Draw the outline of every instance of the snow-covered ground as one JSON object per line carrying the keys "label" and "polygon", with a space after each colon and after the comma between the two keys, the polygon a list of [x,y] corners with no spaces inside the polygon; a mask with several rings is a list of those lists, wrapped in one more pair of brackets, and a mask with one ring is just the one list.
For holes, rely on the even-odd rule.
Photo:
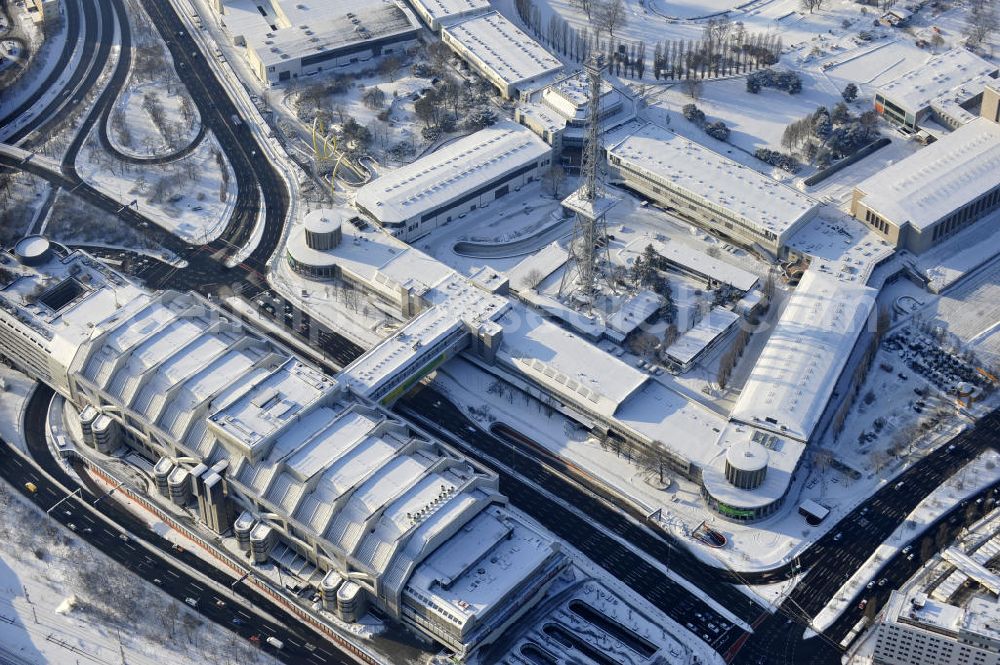
{"label": "snow-covered ground", "polygon": [[807,637],[818,631],[823,631],[835,622],[845,607],[868,582],[876,578],[883,563],[916,538],[935,520],[967,497],[973,495],[1000,479],[1000,453],[994,450],[987,450],[933,491],[908,515],[906,519],[854,574],[838,592],[836,596],[813,618],[811,628],[807,630]]}
{"label": "snow-covered ground", "polygon": [[35,383],[23,374],[4,365],[0,364],[0,420],[0,438],[12,445],[23,448],[25,444],[22,423],[23,410],[27,401],[34,389]]}
{"label": "snow-covered ground", "polygon": [[180,665],[193,662],[274,664],[274,659],[222,627],[207,621],[152,585],[130,573],[50,520],[4,483],[0,487],[0,631],[0,656],[18,663],[128,662],[137,665]]}
{"label": "snow-covered ground", "polygon": [[[131,85],[125,89],[116,104],[115,115],[120,113],[121,123],[110,121],[109,137],[116,149],[127,155],[140,158],[166,155],[189,145],[197,136],[200,129],[200,119],[196,108],[182,88],[176,85],[171,86],[158,82],[148,82],[136,85]],[[153,118],[160,118],[171,134],[170,143]],[[185,117],[185,112],[191,114],[190,118]]]}
{"label": "snow-covered ground", "polygon": [[225,228],[237,197],[236,179],[231,167],[223,157],[215,137],[210,132],[193,152],[181,159],[165,165],[130,165],[102,152],[96,133],[92,133],[80,154],[77,164],[78,174],[85,181],[126,205],[135,200],[139,211],[173,234],[190,243],[205,244],[217,238]]}

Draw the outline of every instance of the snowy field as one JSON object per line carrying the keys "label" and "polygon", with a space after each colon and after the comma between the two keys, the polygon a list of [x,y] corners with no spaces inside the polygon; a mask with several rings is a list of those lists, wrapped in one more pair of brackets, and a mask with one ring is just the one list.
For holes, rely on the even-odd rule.
{"label": "snowy field", "polygon": [[[200,129],[200,121],[196,108],[184,90],[153,81],[129,87],[123,92],[116,105],[112,118],[120,117],[120,121],[110,120],[109,136],[115,148],[127,155],[142,158],[167,155],[189,145],[195,140]],[[158,122],[163,123],[166,133],[159,127]]]}
{"label": "snowy field", "polygon": [[213,135],[209,134],[192,153],[167,165],[129,165],[101,151],[96,135],[92,133],[80,154],[77,164],[78,173],[83,180],[125,204],[135,201],[138,210],[155,221],[162,228],[193,244],[206,244],[219,237],[225,227],[236,201],[237,190],[235,176],[230,165],[224,158]]}

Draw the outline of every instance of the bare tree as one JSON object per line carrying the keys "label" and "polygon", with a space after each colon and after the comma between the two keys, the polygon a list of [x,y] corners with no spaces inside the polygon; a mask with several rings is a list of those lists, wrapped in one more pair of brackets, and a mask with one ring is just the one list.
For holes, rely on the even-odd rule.
{"label": "bare tree", "polygon": [[613,37],[615,29],[623,28],[627,21],[626,10],[624,0],[604,0],[604,2],[597,7],[595,20],[598,27],[607,30],[609,36]]}
{"label": "bare tree", "polygon": [[543,185],[550,194],[556,199],[560,198],[560,189],[566,177],[565,171],[562,166],[557,163],[553,163],[551,167],[543,176]]}
{"label": "bare tree", "polygon": [[689,79],[684,80],[682,86],[686,94],[696,101],[701,98],[703,87],[703,83],[697,79]]}

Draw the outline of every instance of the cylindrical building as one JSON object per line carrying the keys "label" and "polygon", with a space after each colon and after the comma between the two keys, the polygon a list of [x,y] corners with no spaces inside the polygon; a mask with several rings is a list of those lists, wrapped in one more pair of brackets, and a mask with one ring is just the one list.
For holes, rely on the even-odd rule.
{"label": "cylindrical building", "polygon": [[342,213],[333,209],[319,209],[306,215],[304,219],[305,241],[309,248],[322,251],[335,248],[339,245],[342,238]]}
{"label": "cylindrical building", "polygon": [[734,486],[741,489],[751,490],[760,486],[766,477],[768,461],[768,452],[760,443],[750,440],[744,440],[733,443],[727,450],[725,464],[725,477]]}

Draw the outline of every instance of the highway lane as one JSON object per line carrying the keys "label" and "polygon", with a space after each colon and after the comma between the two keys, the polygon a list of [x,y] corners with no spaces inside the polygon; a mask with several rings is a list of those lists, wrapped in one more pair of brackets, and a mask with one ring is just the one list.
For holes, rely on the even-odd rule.
{"label": "highway lane", "polygon": [[[282,660],[291,663],[309,662],[336,665],[354,665],[355,661],[321,636],[306,628],[299,620],[247,585],[239,584],[232,593],[220,595],[204,581],[190,574],[174,561],[179,561],[226,588],[235,580],[192,552],[175,550],[173,544],[153,531],[82,471],[82,462],[76,470],[86,482],[81,486],[54,459],[45,440],[46,414],[54,391],[40,384],[26,406],[24,419],[25,433],[33,461],[64,486],[71,488],[81,487],[80,495],[67,498],[49,515],[64,525],[75,524],[76,534],[149,582],[160,585],[164,591],[183,602],[188,597],[196,599],[198,612],[244,637],[274,635],[285,641],[286,647],[280,653],[264,645]],[[67,495],[57,486],[52,484],[29,463],[25,462],[0,438],[0,474],[16,489],[38,503],[44,509],[49,509]],[[265,620],[243,604],[247,602],[283,622],[278,624]],[[99,511],[122,529],[111,527],[90,512]],[[39,491],[33,495],[26,492],[24,484],[29,481],[37,484]],[[153,553],[137,543],[136,538],[154,547]],[[226,605],[217,605],[215,601],[222,599]],[[306,648],[307,644],[315,645],[315,650]],[[237,616],[241,623],[232,623]]]}
{"label": "highway lane", "polygon": [[[803,633],[809,618],[814,617],[922,499],[971,459],[987,448],[1000,449],[1000,412],[995,411],[922,460],[916,471],[887,483],[872,497],[839,523],[801,557],[805,574],[780,606],[780,612],[770,617],[747,639],[735,662],[748,663],[838,663],[841,655],[838,644],[864,613],[857,605],[863,597],[869,600],[867,612],[875,612],[887,601],[890,590],[899,586],[915,572],[924,561],[938,551],[938,542],[950,544],[961,527],[973,522],[993,506],[1000,483],[993,484],[970,499],[970,504],[955,506],[913,541],[914,560],[909,561],[901,553],[884,563],[875,579],[887,579],[885,586],[859,592],[852,598],[848,608],[823,636],[804,641]],[[921,544],[925,537],[932,541],[927,552]],[[773,660],[775,652],[782,654],[781,660]]]}
{"label": "highway lane", "polygon": [[[79,0],[69,0],[62,5],[65,11],[66,29],[66,39],[57,61],[52,70],[27,99],[0,120],[0,127],[6,127],[16,119],[29,112],[42,98],[47,92],[51,91],[70,64],[74,49],[81,39],[86,40],[95,38],[93,34],[81,34],[81,29],[84,25],[82,5],[90,4]],[[9,143],[14,143],[27,134],[19,131],[5,140]],[[37,114],[39,123],[50,114],[47,109]],[[63,89],[72,89],[74,74]],[[79,62],[79,68],[83,66],[84,58]],[[55,99],[64,98],[66,92]],[[88,28],[94,29],[93,21]],[[28,132],[32,128],[29,123]]]}
{"label": "highway lane", "polygon": [[84,29],[82,57],[72,75],[60,94],[55,97],[27,123],[7,139],[7,143],[19,143],[29,150],[33,144],[47,141],[56,128],[76,112],[86,96],[97,84],[110,56],[111,49],[115,42],[114,27],[114,16],[105,8],[92,1],[83,0],[83,25]]}

